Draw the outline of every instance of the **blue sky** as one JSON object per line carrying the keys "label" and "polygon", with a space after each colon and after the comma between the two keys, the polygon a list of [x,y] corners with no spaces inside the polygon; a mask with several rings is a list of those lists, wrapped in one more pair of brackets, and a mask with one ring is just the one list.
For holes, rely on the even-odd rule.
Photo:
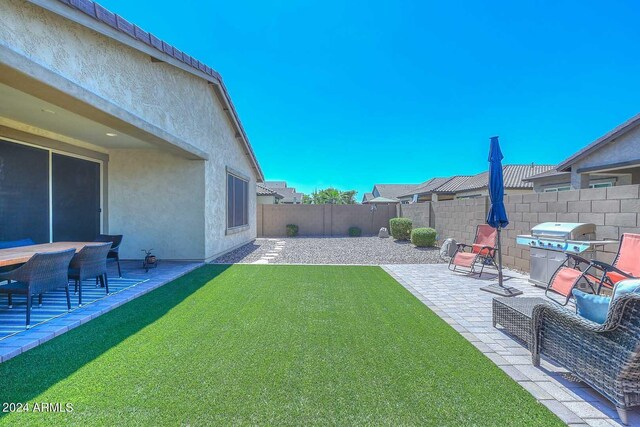
{"label": "blue sky", "polygon": [[285,180],[305,193],[331,185],[343,189],[357,189],[359,197],[375,183],[418,183],[434,176],[477,173],[485,170],[490,136],[499,135],[506,163],[556,163],[640,111],[640,55],[636,54],[640,31],[640,1],[496,1],[488,2],[376,1],[236,1],[232,2],[145,0],[101,0],[101,4],[218,70],[223,76],[267,179]]}

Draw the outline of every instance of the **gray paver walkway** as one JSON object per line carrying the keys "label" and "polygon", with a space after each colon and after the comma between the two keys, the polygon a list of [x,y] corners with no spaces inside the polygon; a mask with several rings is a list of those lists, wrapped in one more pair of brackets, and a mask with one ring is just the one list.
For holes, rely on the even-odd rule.
{"label": "gray paver walkway", "polygon": [[[501,330],[492,327],[492,300],[495,295],[480,290],[479,288],[495,281],[495,274],[483,274],[482,278],[451,272],[442,264],[428,265],[387,265],[381,266],[414,295],[474,345],[506,373],[526,389],[539,401],[555,413],[568,425],[611,426],[621,426],[614,406],[608,401],[584,383],[570,381],[565,370],[543,359],[540,368],[536,368],[532,365],[529,351],[521,344]],[[507,283],[524,291],[524,296],[543,297],[544,291],[528,283],[527,277],[511,271],[506,271]],[[640,426],[640,413],[632,410],[629,414],[629,425]]]}

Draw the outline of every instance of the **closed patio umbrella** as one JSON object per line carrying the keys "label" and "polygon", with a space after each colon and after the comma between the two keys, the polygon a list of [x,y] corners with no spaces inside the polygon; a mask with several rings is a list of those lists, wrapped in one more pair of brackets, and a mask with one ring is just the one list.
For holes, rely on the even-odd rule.
{"label": "closed patio umbrella", "polygon": [[504,187],[502,161],[503,157],[497,136],[490,138],[489,163],[489,179],[488,188],[491,203],[486,222],[492,227],[497,229],[498,280],[498,285],[493,284],[480,289],[504,296],[513,296],[522,294],[522,291],[512,287],[505,287],[503,284],[502,261],[501,234],[501,229],[507,226],[509,223],[503,200],[504,196]]}

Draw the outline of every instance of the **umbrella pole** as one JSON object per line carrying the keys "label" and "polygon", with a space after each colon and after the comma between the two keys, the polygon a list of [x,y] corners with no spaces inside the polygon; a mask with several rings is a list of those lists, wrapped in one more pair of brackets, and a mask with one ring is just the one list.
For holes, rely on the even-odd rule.
{"label": "umbrella pole", "polygon": [[498,263],[498,284],[493,284],[480,288],[481,290],[492,293],[502,296],[507,297],[511,297],[523,294],[523,292],[518,289],[514,287],[505,287],[503,284],[502,259],[501,236],[501,227],[497,227],[497,241]]}
{"label": "umbrella pole", "polygon": [[498,283],[500,287],[504,287],[503,284],[502,260],[501,238],[501,227],[497,227],[497,238],[498,260]]}

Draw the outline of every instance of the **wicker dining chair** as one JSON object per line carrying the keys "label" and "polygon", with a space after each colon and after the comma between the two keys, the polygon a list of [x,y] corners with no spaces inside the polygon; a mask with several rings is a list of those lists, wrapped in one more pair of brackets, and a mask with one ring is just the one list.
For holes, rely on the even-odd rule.
{"label": "wicker dining chair", "polygon": [[75,281],[75,292],[78,293],[78,304],[82,306],[82,282],[87,279],[91,279],[95,278],[100,281],[102,285],[106,288],[106,293],[108,296],[109,292],[107,273],[107,257],[111,247],[111,242],[100,244],[88,245],[81,249],[71,260],[68,271],[70,279]]}
{"label": "wicker dining chair", "polygon": [[10,308],[12,308],[12,294],[19,294],[26,295],[27,300],[26,309],[26,327],[29,328],[31,315],[32,297],[38,294],[40,306],[42,303],[42,294],[49,291],[63,287],[65,287],[68,309],[71,310],[68,282],[68,270],[69,264],[75,252],[74,248],[65,251],[53,252],[37,253],[30,258],[27,262],[20,267],[12,271],[0,274],[0,280],[11,280],[11,283],[0,286],[0,293],[8,294],[8,303]]}
{"label": "wicker dining chair", "polygon": [[122,278],[119,256],[119,248],[121,244],[123,239],[123,235],[107,235],[101,234],[93,241],[98,242],[111,242],[112,244],[109,252],[107,258],[109,260],[114,260],[117,264],[118,272],[118,276]]}
{"label": "wicker dining chair", "polygon": [[616,406],[620,419],[626,425],[628,421],[627,409],[640,405],[640,294],[631,293],[613,301],[604,324],[595,323],[582,317],[571,310],[556,304],[541,304],[534,307],[532,315],[532,356],[534,366],[540,366],[540,354],[548,357],[564,367],[608,399]]}
{"label": "wicker dining chair", "polygon": [[[6,249],[18,247],[22,247],[36,244],[32,239],[28,238],[24,239],[17,240],[11,241],[0,241],[0,249]],[[0,267],[0,273],[8,272],[17,268],[22,264],[6,266]]]}

